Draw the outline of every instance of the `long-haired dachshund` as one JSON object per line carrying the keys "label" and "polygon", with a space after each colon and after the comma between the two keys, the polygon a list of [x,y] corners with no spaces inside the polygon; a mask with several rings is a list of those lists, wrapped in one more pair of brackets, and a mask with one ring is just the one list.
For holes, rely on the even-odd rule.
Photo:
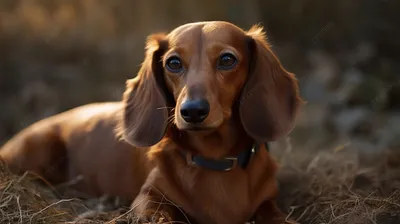
{"label": "long-haired dachshund", "polygon": [[162,217],[167,221],[179,221],[206,224],[237,224],[252,221],[256,223],[285,223],[285,215],[279,211],[274,200],[278,190],[275,175],[277,167],[267,150],[266,143],[288,134],[292,130],[301,101],[295,76],[284,69],[279,60],[271,50],[261,27],[255,26],[246,32],[231,23],[218,21],[185,24],[166,34],[149,35],[144,62],[137,76],[128,81],[122,102],[93,104],[82,106],[35,123],[18,134],[1,148],[0,155],[14,172],[19,173],[29,170],[37,173],[53,183],[65,182],[80,176],[84,178],[74,188],[92,195],[113,195],[133,199],[132,207],[141,220],[148,221]]}

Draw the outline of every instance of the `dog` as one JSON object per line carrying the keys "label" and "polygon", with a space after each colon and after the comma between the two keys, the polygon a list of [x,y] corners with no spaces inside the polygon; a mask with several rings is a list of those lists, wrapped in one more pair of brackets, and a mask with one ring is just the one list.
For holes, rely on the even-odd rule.
{"label": "dog", "polygon": [[277,165],[270,155],[266,144],[290,133],[294,126],[298,110],[302,102],[296,77],[285,69],[271,49],[261,26],[257,25],[246,31],[231,23],[224,21],[206,21],[184,24],[167,33],[158,33],[149,36],[146,43],[144,60],[136,77],[126,82],[126,89],[120,102],[97,103],[81,106],[37,122],[23,130],[6,143],[0,151],[0,155],[13,172],[20,173],[28,170],[37,173],[53,184],[61,183],[81,176],[82,180],[73,187],[78,190],[96,196],[107,194],[132,199],[132,209],[141,221],[156,221],[161,218],[165,221],[177,221],[204,224],[226,224],[250,222],[261,223],[285,223],[286,215],[277,208],[275,201],[278,191],[276,178]]}

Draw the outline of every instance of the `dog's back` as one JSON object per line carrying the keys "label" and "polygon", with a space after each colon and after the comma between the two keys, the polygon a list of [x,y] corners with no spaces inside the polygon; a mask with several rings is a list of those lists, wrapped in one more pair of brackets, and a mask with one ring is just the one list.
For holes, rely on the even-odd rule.
{"label": "dog's back", "polygon": [[[12,172],[20,174],[26,171],[30,171],[38,174],[53,184],[57,184],[80,179],[74,188],[84,192],[88,192],[95,195],[108,194],[119,194],[133,196],[136,191],[136,185],[141,185],[148,171],[140,161],[146,159],[144,150],[135,150],[123,140],[118,139],[116,132],[118,118],[123,103],[117,102],[109,102],[107,103],[97,103],[81,106],[53,116],[39,121],[27,127],[10,139],[0,150],[0,156],[6,163]],[[128,183],[123,183],[123,175],[134,175],[136,182]],[[132,190],[125,192],[120,189],[130,189],[125,186],[121,188],[121,184],[130,185]],[[121,164],[131,164],[131,167],[121,167]]]}

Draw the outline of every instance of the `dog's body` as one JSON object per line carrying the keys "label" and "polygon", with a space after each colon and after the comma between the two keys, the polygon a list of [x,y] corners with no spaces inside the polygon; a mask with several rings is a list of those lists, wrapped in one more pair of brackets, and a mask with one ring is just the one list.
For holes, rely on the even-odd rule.
{"label": "dog's body", "polygon": [[[285,217],[275,205],[274,198],[278,192],[275,178],[276,166],[263,144],[289,133],[293,127],[295,115],[301,101],[298,92],[297,82],[293,75],[285,71],[267,44],[262,30],[256,27],[247,32],[227,22],[205,22],[183,25],[167,35],[161,34],[149,37],[145,59],[137,77],[128,81],[122,102],[95,104],[80,107],[44,120],[27,128],[7,143],[0,151],[0,155],[14,172],[34,171],[54,183],[68,181],[79,175],[83,177],[81,184],[76,186],[79,190],[95,195],[105,194],[135,199],[132,206],[139,217],[146,221],[163,217],[165,221],[179,221],[205,224],[232,224],[254,220],[258,223],[284,223]],[[216,162],[196,163],[194,157]],[[226,169],[226,161],[233,163]]]}

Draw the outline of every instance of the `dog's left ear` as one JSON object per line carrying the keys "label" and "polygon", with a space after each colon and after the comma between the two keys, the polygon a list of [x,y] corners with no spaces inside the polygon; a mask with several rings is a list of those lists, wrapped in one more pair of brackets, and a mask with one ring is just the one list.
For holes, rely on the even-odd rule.
{"label": "dog's left ear", "polygon": [[294,75],[285,70],[278,59],[268,45],[264,31],[259,26],[254,26],[246,33],[249,39],[250,57],[250,65],[248,77],[240,98],[240,106],[239,110],[241,121],[247,133],[257,141],[262,142],[274,141],[278,138],[291,132],[293,128],[298,108],[302,101],[299,94],[298,82]]}
{"label": "dog's left ear", "polygon": [[165,83],[161,58],[168,46],[165,34],[149,35],[146,47],[146,54],[138,75],[134,78],[127,81],[126,90],[123,97],[124,109],[123,107],[122,130],[124,139],[135,147],[146,147],[151,146],[159,142],[165,134],[167,126],[167,120],[169,115],[169,111],[168,107],[171,100]]}

